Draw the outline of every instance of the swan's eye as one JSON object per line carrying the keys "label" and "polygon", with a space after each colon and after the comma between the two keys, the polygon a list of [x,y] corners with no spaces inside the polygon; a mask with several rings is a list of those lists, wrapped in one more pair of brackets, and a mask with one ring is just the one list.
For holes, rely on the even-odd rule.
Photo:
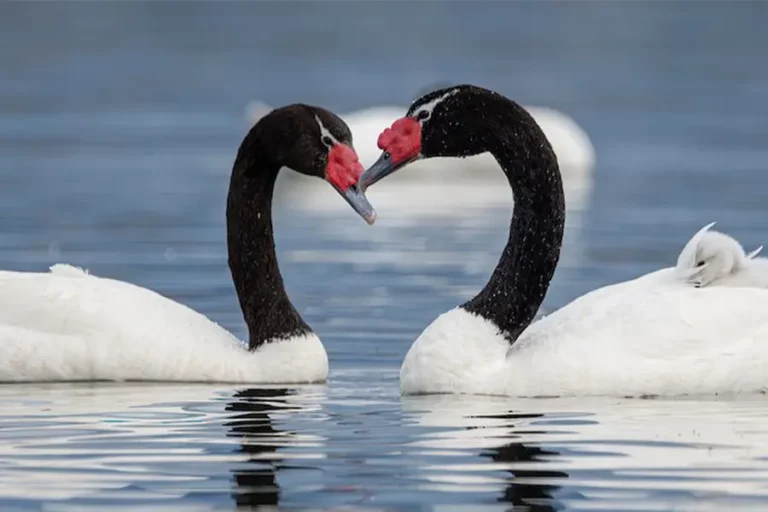
{"label": "swan's eye", "polygon": [[417,119],[421,121],[425,120],[429,118],[429,112],[425,110],[426,111],[420,111],[417,115]]}
{"label": "swan's eye", "polygon": [[332,146],[333,142],[331,138],[328,136],[324,136],[322,139],[323,144],[324,144],[329,147]]}
{"label": "swan's eye", "polygon": [[704,261],[699,261],[701,262],[697,262],[696,267],[700,267],[704,266],[706,262]]}
{"label": "swan's eye", "polygon": [[389,160],[391,157],[390,153],[388,152],[384,152],[383,157],[384,160]]}

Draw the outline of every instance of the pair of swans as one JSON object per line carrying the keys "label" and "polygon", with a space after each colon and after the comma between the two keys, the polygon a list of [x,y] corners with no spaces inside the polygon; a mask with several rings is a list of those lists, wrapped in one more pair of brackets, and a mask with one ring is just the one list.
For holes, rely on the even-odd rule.
{"label": "pair of swans", "polygon": [[0,363],[0,381],[111,379],[169,380],[292,383],[325,381],[329,363],[323,345],[287,299],[276,261],[271,219],[271,197],[277,173],[282,166],[327,180],[369,224],[376,215],[363,193],[368,186],[414,162],[433,157],[466,157],[489,152],[497,161],[512,188],[515,200],[508,242],[488,283],[478,295],[435,320],[412,345],[401,368],[402,393],[471,393],[531,396],[548,395],[615,395],[727,393],[762,391],[768,382],[763,370],[768,360],[762,341],[768,338],[768,291],[763,284],[762,261],[746,254],[736,240],[705,228],[690,240],[676,266],[591,292],[532,324],[559,261],[565,218],[563,187],[557,159],[542,130],[525,109],[497,93],[466,84],[432,91],[416,100],[405,115],[379,135],[380,158],[363,172],[346,125],[336,115],[316,107],[297,105],[275,110],[256,123],[240,146],[233,170],[227,206],[229,263],[249,333],[248,347],[198,313],[148,290],[126,283],[92,276],[70,266],[55,266],[49,274],[0,272],[0,341],[5,359]]}

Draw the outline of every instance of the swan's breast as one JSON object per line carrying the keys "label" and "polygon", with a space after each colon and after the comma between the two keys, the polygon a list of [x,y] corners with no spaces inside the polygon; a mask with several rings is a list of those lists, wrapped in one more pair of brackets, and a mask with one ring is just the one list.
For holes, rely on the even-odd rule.
{"label": "swan's breast", "polygon": [[[444,313],[425,329],[411,347],[402,365],[400,375],[402,392],[407,394],[428,393],[469,392],[484,393],[483,389],[498,387],[491,367],[501,368],[509,344],[493,323],[478,315],[469,312],[459,307]],[[474,391],[467,391],[470,386]]]}

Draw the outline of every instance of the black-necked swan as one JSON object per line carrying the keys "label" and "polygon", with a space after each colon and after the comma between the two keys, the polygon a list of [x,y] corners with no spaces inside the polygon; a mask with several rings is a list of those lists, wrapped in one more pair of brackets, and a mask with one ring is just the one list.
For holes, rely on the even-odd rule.
{"label": "black-necked swan", "polygon": [[363,218],[372,223],[376,215],[356,184],[363,169],[354,150],[350,131],[340,118],[321,108],[298,104],[274,110],[253,127],[242,141],[233,166],[226,210],[229,265],[250,338],[247,347],[226,330],[195,311],[150,290],[126,282],[97,277],[69,265],[54,265],[49,273],[0,272],[0,316],[0,382],[39,381],[122,380],[282,383],[322,382],[328,378],[328,360],[323,344],[294,308],[284,288],[275,253],[271,209],[273,189],[279,170],[284,166],[306,175],[321,177],[331,184]]}
{"label": "black-necked swan", "polygon": [[437,156],[463,157],[485,151],[492,153],[505,173],[515,198],[508,242],[488,283],[474,298],[437,318],[413,343],[401,367],[400,381],[403,394],[434,393],[458,393],[527,396],[554,395],[664,395],[754,392],[768,385],[768,290],[755,288],[694,287],[681,282],[672,267],[591,292],[532,324],[558,264],[564,229],[565,210],[563,188],[556,156],[541,129],[520,105],[494,92],[468,85],[436,90],[416,100],[404,116],[381,134],[378,143],[383,155],[360,177],[362,190],[415,160]]}
{"label": "black-necked swan", "polygon": [[756,257],[764,247],[761,246],[747,254],[741,244],[729,235],[716,231],[710,231],[714,222],[703,227],[693,236],[680,253],[675,270],[680,280],[695,287],[718,286],[745,287],[768,287],[768,260]]}

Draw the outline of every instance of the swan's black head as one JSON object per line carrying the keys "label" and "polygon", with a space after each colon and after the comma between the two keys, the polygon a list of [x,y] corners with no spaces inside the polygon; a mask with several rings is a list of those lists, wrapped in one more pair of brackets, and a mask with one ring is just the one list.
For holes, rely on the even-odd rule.
{"label": "swan's black head", "polygon": [[296,104],[276,109],[259,120],[251,131],[277,165],[288,167],[305,175],[319,177],[331,184],[348,202],[356,212],[371,225],[375,220],[376,214],[357,184],[363,169],[353,145],[352,134],[344,121],[329,111],[319,107],[300,104]]}
{"label": "swan's black head", "polygon": [[404,117],[397,120],[379,136],[378,145],[383,152],[379,160],[363,173],[360,182],[363,190],[386,176],[419,159],[435,157],[467,157],[487,151],[483,140],[485,132],[489,130],[489,112],[493,111],[491,100],[498,100],[501,96],[491,91],[471,85],[460,85],[444,88],[427,93],[414,101]]}

